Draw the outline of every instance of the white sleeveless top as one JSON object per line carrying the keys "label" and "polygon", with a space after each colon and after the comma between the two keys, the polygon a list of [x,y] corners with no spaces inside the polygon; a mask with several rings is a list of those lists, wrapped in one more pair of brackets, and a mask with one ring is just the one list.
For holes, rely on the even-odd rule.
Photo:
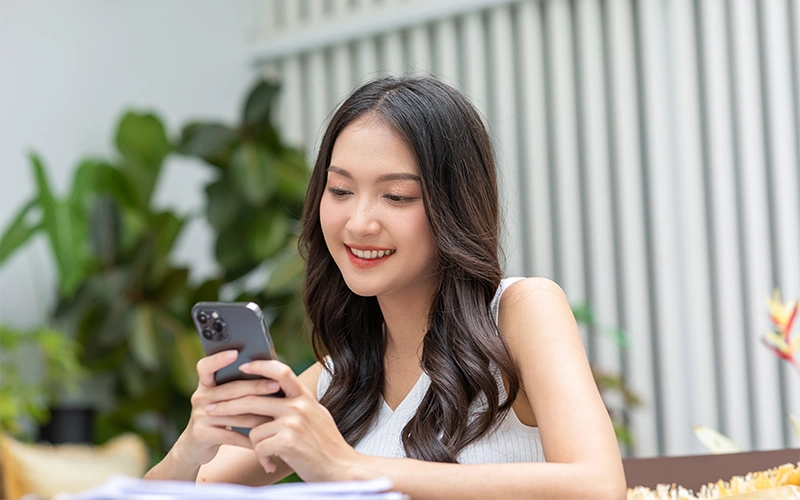
{"label": "white sleeveless top", "polygon": [[[458,457],[459,464],[523,462],[544,462],[545,459],[537,426],[532,428],[522,423],[511,408],[503,420],[498,423],[485,435],[462,450]],[[403,429],[416,412],[429,388],[431,381],[427,373],[423,372],[414,386],[402,402],[393,411],[381,397],[382,405],[367,433],[355,446],[356,451],[368,455],[392,458],[405,458],[406,454],[402,444],[401,435]],[[513,283],[524,278],[505,278],[501,283],[491,303],[491,312],[497,325],[500,298],[504,290]],[[327,370],[323,370],[318,381],[317,392],[318,400],[324,395],[331,382],[331,375]],[[501,402],[506,398],[505,388],[497,368],[493,367],[493,372],[498,384]],[[481,395],[473,403],[470,411],[474,413],[486,406],[485,396]],[[327,367],[331,368],[329,358]]]}

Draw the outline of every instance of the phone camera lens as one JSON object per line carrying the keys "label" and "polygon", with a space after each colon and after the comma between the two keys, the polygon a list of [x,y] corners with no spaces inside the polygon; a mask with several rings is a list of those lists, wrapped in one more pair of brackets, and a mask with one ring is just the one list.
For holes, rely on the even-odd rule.
{"label": "phone camera lens", "polygon": [[225,328],[225,323],[221,320],[217,319],[214,323],[213,328],[214,326],[214,330],[218,333],[222,333]]}
{"label": "phone camera lens", "polygon": [[203,324],[207,323],[209,319],[208,314],[204,311],[200,311],[197,315],[197,319],[199,323]]}
{"label": "phone camera lens", "polygon": [[212,329],[208,328],[203,328],[202,333],[203,337],[208,340],[215,340],[215,333]]}

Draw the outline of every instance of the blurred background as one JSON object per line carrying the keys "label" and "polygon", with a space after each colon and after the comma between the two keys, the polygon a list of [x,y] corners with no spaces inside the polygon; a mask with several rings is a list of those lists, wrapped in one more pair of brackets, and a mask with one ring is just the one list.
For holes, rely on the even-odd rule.
{"label": "blurred background", "polygon": [[1,0],[0,15],[0,223],[5,235],[0,250],[0,398],[0,423],[31,440],[45,436],[50,411],[90,408],[98,422],[88,438],[99,442],[130,429],[146,437],[154,458],[167,449],[187,420],[194,362],[202,354],[187,312],[195,300],[256,300],[268,310],[280,355],[298,371],[310,363],[298,298],[300,269],[294,250],[304,183],[327,118],[353,87],[385,74],[432,73],[462,90],[483,114],[497,146],[506,224],[504,243],[507,275],[548,276],[563,286],[581,324],[587,350],[626,456],[680,455],[706,452],[691,428],[702,425],[721,431],[746,451],[800,446],[788,414],[800,415],[800,372],[761,342],[772,329],[767,301],[778,288],[784,299],[800,299],[800,4],[794,0],[211,0],[75,0],[71,2]]}

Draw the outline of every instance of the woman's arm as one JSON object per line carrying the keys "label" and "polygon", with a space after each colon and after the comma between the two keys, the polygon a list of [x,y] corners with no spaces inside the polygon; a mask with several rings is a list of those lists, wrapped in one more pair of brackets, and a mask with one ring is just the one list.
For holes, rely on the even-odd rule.
{"label": "woman's arm", "polygon": [[227,415],[247,413],[272,416],[273,420],[251,430],[252,445],[264,470],[280,472],[283,461],[307,481],[357,480],[387,477],[393,481],[395,489],[416,498],[484,498],[623,499],[627,493],[618,446],[608,413],[597,390],[569,303],[560,288],[549,280],[527,279],[510,286],[501,300],[500,330],[519,369],[524,390],[537,422],[547,463],[521,463],[465,465],[433,463],[416,460],[373,457],[358,453],[344,441],[328,411],[318,403],[312,390],[300,382],[287,366],[275,361],[256,361],[241,369],[278,381],[287,398],[266,398],[248,397],[222,403],[212,412]]}
{"label": "woman's arm", "polygon": [[397,489],[417,498],[484,498],[623,499],[626,494],[624,472],[613,427],[592,375],[569,302],[560,287],[549,280],[530,277],[507,288],[501,299],[499,328],[519,369],[523,387],[536,419],[547,463],[526,463],[471,465],[435,464],[405,459],[355,458],[342,474],[345,478],[363,479],[388,475]]}

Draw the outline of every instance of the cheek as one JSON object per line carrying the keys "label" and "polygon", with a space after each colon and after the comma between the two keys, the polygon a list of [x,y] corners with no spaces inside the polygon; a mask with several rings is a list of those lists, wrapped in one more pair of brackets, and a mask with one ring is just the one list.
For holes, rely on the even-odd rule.
{"label": "cheek", "polygon": [[320,225],[326,241],[335,236],[346,221],[343,218],[342,210],[337,208],[335,204],[329,202],[326,196],[322,198],[320,205]]}

